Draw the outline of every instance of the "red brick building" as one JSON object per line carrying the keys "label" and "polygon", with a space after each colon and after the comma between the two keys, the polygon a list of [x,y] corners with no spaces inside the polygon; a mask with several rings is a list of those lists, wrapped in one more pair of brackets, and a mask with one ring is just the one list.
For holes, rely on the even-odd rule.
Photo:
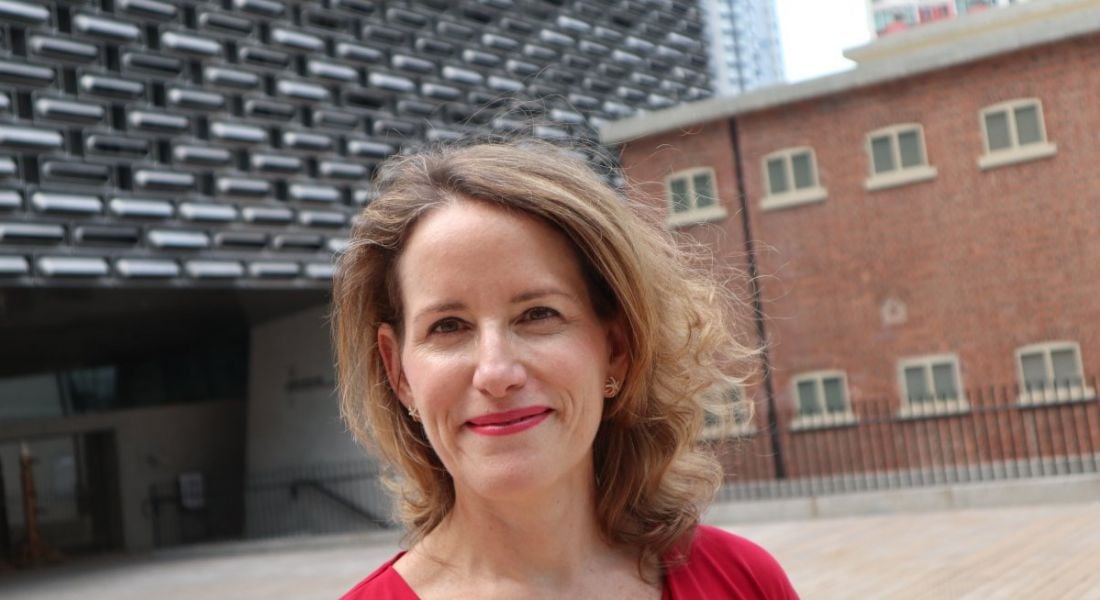
{"label": "red brick building", "polygon": [[[914,30],[851,52],[861,63],[852,71],[808,82],[695,103],[614,123],[603,130],[604,142],[620,144],[625,176],[645,198],[668,211],[668,224],[711,245],[732,266],[758,272],[755,289],[767,343],[768,372],[748,393],[757,405],[756,429],[766,429],[769,405],[775,406],[785,470],[791,475],[861,470],[896,470],[924,465],[1002,465],[1046,457],[1072,471],[1088,460],[1095,471],[1100,425],[1093,377],[1100,359],[1100,9],[1096,1],[1052,0],[1002,10],[972,31],[961,21]],[[932,449],[917,461],[918,442]],[[818,462],[797,461],[799,451]]]}

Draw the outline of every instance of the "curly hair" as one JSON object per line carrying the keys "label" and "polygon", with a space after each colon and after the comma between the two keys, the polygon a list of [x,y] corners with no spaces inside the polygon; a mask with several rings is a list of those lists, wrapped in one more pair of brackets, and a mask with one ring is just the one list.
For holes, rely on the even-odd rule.
{"label": "curly hair", "polygon": [[387,322],[401,335],[402,307],[395,265],[414,226],[427,212],[461,198],[490,203],[533,216],[564,234],[577,251],[595,311],[602,319],[621,318],[625,325],[630,366],[619,394],[606,404],[593,449],[596,484],[596,510],[602,534],[610,543],[635,547],[643,561],[659,564],[681,549],[721,482],[721,468],[711,449],[698,442],[707,402],[715,390],[736,380],[724,372],[755,352],[733,339],[731,323],[732,294],[663,229],[641,215],[576,154],[543,142],[513,140],[437,147],[392,158],[381,166],[375,181],[378,193],[358,218],[334,279],[333,322],[342,416],[359,442],[378,455],[395,475],[389,482],[399,501],[399,515],[414,543],[439,525],[456,503],[453,482],[422,430],[403,409],[388,382],[375,334]]}

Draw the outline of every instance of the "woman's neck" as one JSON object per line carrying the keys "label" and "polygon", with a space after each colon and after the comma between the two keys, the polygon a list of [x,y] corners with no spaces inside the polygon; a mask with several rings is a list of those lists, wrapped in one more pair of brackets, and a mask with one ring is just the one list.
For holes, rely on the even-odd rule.
{"label": "woman's neck", "polygon": [[516,578],[523,580],[573,577],[589,563],[592,556],[606,551],[607,545],[600,536],[595,509],[594,488],[589,483],[559,486],[505,499],[486,499],[464,490],[457,490],[455,506],[448,518],[425,540],[426,549],[435,550],[450,563],[467,573],[477,576]]}
{"label": "woman's neck", "polygon": [[609,585],[627,591],[622,587],[639,583],[636,557],[628,550],[614,548],[601,537],[595,509],[594,484],[585,484],[579,490],[577,485],[564,485],[518,497],[491,501],[459,488],[456,492],[456,504],[450,515],[394,566],[415,591],[424,598],[475,595],[479,597],[592,597],[595,590]]}

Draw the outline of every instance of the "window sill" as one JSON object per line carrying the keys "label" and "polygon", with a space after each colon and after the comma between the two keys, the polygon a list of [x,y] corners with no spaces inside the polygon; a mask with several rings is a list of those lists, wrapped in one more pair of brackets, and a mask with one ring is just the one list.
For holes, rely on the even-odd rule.
{"label": "window sill", "polygon": [[700,440],[707,441],[714,441],[731,438],[740,438],[754,436],[757,432],[756,427],[751,424],[744,424],[742,425],[734,425],[731,427],[714,427],[704,428],[699,437]]}
{"label": "window sill", "polygon": [[806,188],[779,195],[768,195],[761,199],[761,209],[765,211],[781,209],[824,201],[828,196],[826,188],[818,187]]}
{"label": "window sill", "polygon": [[701,209],[678,213],[671,213],[666,221],[666,225],[671,228],[680,227],[709,222],[717,221],[727,218],[727,213],[725,208],[719,205],[715,205]]}
{"label": "window sill", "polygon": [[840,413],[796,417],[789,425],[790,431],[808,431],[850,426],[858,424],[858,419],[851,411]]}
{"label": "window sill", "polygon": [[1019,393],[1017,397],[1017,407],[1028,408],[1089,402],[1097,398],[1094,388],[1070,387],[1058,389]]}
{"label": "window sill", "polygon": [[1057,153],[1057,145],[1049,142],[1043,142],[1020,146],[983,155],[978,160],[978,165],[982,170],[986,170],[1040,159],[1052,156]]}
{"label": "window sill", "polygon": [[902,419],[918,419],[932,417],[936,417],[957,415],[969,413],[970,409],[968,402],[964,399],[944,401],[936,401],[925,403],[903,405],[898,413],[898,417]]}
{"label": "window sill", "polygon": [[866,191],[874,191],[893,188],[934,179],[938,174],[938,170],[934,167],[923,165],[874,175],[865,180],[864,186]]}

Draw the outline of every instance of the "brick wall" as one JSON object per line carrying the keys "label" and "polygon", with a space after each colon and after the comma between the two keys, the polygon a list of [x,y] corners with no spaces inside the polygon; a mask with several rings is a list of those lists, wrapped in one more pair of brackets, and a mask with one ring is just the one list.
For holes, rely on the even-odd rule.
{"label": "brick wall", "polygon": [[622,150],[621,159],[632,200],[638,202],[651,217],[663,223],[667,213],[667,199],[664,180],[666,176],[681,170],[702,166],[714,168],[719,202],[726,208],[727,216],[724,220],[677,228],[676,232],[687,242],[693,241],[704,245],[713,262],[711,266],[718,276],[729,279],[730,289],[741,304],[739,320],[742,329],[740,339],[747,345],[758,345],[750,308],[751,294],[747,280],[748,264],[741,219],[741,209],[736,190],[735,160],[726,122],[707,125],[714,128],[715,134],[705,136],[698,130],[671,133],[651,138],[647,144],[627,145]]}
{"label": "brick wall", "polygon": [[[1085,375],[1096,375],[1100,353],[1100,169],[1100,77],[1100,37],[1091,37],[1057,43],[958,67],[738,116],[746,188],[757,251],[779,411],[794,411],[793,377],[804,372],[828,369],[844,370],[855,413],[872,401],[899,401],[898,360],[904,357],[948,353],[958,355],[962,388],[1012,385],[1018,380],[1015,349],[1026,344],[1059,340],[1079,342]],[[707,164],[716,168],[720,196],[731,216],[696,237],[705,241],[740,239],[728,124],[721,120],[628,143],[621,154],[628,177],[634,181],[658,181],[670,170]],[[1027,96],[1042,101],[1048,140],[1058,146],[1055,156],[982,171],[976,163],[984,151],[979,111],[989,105]],[[866,134],[899,123],[921,123],[929,162],[939,172],[933,180],[877,191],[863,189],[870,170]],[[773,151],[805,145],[815,149],[820,182],[829,192],[826,201],[767,212],[759,207],[765,188],[762,158]],[[904,306],[905,320],[886,323],[882,311],[887,303]],[[1099,423],[1085,433],[1100,448]],[[1011,402],[1015,394],[999,394],[992,399]]]}
{"label": "brick wall", "polygon": [[[1015,382],[1015,348],[1030,343],[1061,339],[1079,341],[1087,373],[1100,355],[1100,329],[1089,326],[1100,318],[1100,203],[1100,173],[1094,167],[1100,156],[1095,137],[1100,130],[1100,108],[1084,99],[1100,95],[1100,80],[1086,75],[1100,68],[1100,49],[1092,39],[1032,50],[965,67],[752,115],[741,120],[746,178],[756,236],[776,251],[761,253],[762,285],[773,343],[777,388],[788,395],[789,376],[803,371],[830,368],[846,370],[852,399],[897,395],[896,362],[900,357],[951,352],[959,354],[963,387]],[[976,164],[983,150],[978,111],[985,106],[1020,97],[1037,97],[1043,102],[1048,139],[1059,146],[1055,157],[983,171]],[[870,168],[864,138],[872,130],[903,121],[923,124],[929,161],[940,172],[932,181],[872,192],[862,189]],[[816,150],[821,183],[830,193],[824,203],[768,212],[758,210],[764,187],[760,158],[776,149],[807,144]],[[907,321],[898,325],[884,325],[881,308],[891,298],[906,305]]]}

